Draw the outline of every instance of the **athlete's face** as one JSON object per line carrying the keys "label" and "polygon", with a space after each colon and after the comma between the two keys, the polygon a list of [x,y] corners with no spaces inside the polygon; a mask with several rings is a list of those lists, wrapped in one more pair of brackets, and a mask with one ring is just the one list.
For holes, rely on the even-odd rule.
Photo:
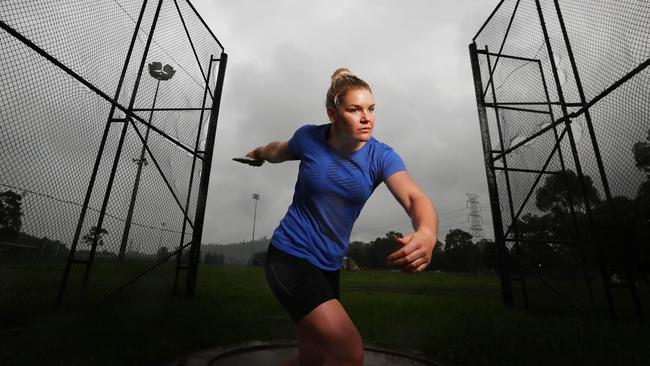
{"label": "athlete's face", "polygon": [[328,110],[330,120],[335,124],[338,131],[347,137],[360,142],[365,142],[369,140],[372,134],[374,127],[375,117],[374,113],[375,105],[373,95],[368,89],[362,88],[354,88],[349,90],[340,100],[340,108]]}

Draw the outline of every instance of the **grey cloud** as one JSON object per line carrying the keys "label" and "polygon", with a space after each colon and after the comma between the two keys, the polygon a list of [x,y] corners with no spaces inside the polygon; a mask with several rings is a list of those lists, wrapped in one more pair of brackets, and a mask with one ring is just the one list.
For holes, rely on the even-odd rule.
{"label": "grey cloud", "polygon": [[[488,218],[489,209],[485,176],[467,45],[496,3],[471,1],[445,2],[417,1],[283,1],[275,2],[244,1],[240,2],[193,2],[224,45],[230,56],[219,124],[203,241],[224,243],[250,240],[253,210],[252,193],[260,193],[255,237],[270,235],[290,204],[297,171],[297,163],[269,164],[256,168],[240,165],[229,160],[272,140],[286,140],[302,123],[326,123],[324,97],[331,73],[338,67],[347,67],[371,83],[377,104],[377,124],[375,137],[393,146],[405,161],[411,174],[432,199],[443,216],[441,236],[449,229],[443,225],[464,220],[444,213],[465,207],[465,192],[480,193],[484,218]],[[371,197],[355,226],[352,239],[368,240],[395,229],[404,232],[409,231],[409,218],[383,186]]]}

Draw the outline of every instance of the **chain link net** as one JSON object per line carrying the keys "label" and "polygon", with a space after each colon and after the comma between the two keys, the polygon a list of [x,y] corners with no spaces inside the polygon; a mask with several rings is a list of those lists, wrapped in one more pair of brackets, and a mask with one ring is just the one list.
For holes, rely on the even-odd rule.
{"label": "chain link net", "polygon": [[[223,48],[187,0],[146,1],[120,0],[94,2],[80,1],[23,1],[9,0],[0,2],[0,63],[4,66],[0,87],[3,101],[0,105],[0,289],[1,328],[10,328],[17,312],[44,312],[54,308],[60,288],[64,304],[101,300],[148,269],[154,268],[156,283],[163,283],[167,294],[175,280],[177,257],[170,257],[172,253],[192,240],[200,179],[212,103],[216,90],[216,77]],[[171,66],[175,72],[168,78],[149,70],[153,62]],[[90,191],[87,209],[82,215],[86,193]],[[68,279],[63,281],[67,262],[71,265]],[[142,291],[154,291],[155,286],[137,286]],[[71,254],[78,225],[79,231],[75,251]],[[91,181],[97,160],[96,180]],[[145,67],[138,78],[141,63]],[[177,256],[186,256],[187,248]]]}
{"label": "chain link net", "polygon": [[[548,308],[570,306],[584,311],[607,308],[606,299],[608,290],[621,310],[633,312],[632,303],[648,305],[650,266],[650,95],[650,3],[642,0],[608,1],[548,0],[503,0],[474,38],[477,49],[480,80],[483,89],[480,104],[487,108],[487,125],[489,130],[490,158],[494,159],[498,202],[491,202],[500,209],[506,243],[515,263],[510,268],[527,276],[527,294],[531,303],[542,303]],[[640,298],[629,300],[629,286],[640,288]]]}

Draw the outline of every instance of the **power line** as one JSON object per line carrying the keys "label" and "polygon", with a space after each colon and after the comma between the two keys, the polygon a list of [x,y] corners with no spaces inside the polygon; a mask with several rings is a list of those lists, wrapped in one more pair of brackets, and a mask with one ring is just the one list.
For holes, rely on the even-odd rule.
{"label": "power line", "polygon": [[[23,192],[23,197],[25,197],[27,193],[33,195],[42,197],[66,204],[74,205],[79,207],[83,207],[82,203],[61,199],[47,194],[34,191],[24,188],[13,186],[8,184],[0,183],[0,186],[2,186],[19,191]],[[167,232],[183,234],[179,231],[170,229],[162,229],[158,227],[147,225],[135,222],[132,222],[132,225],[138,226],[144,228],[153,229]],[[106,212],[104,215],[118,221],[125,222],[127,220]],[[100,212],[100,210],[92,207],[88,205],[88,210],[96,212]]]}

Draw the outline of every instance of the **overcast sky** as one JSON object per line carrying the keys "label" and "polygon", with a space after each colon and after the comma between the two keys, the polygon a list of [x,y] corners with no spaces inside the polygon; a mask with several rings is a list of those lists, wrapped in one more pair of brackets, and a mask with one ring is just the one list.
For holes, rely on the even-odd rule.
{"label": "overcast sky", "polygon": [[[193,0],[194,5],[224,46],[229,58],[219,120],[203,238],[204,243],[226,243],[246,241],[251,239],[254,203],[250,195],[257,192],[261,197],[257,209],[255,237],[270,236],[290,205],[299,163],[267,164],[257,169],[233,162],[231,158],[274,140],[286,140],[303,124],[319,124],[327,122],[324,100],[332,72],[339,67],[346,67],[371,84],[377,104],[375,138],[393,147],[403,158],[411,175],[433,201],[441,217],[440,239],[453,227],[469,230],[466,192],[478,194],[487,235],[492,236],[489,202],[468,49],[469,42],[499,1],[447,0],[318,0],[235,1]],[[369,241],[392,230],[410,231],[410,220],[383,184],[369,200],[354,227],[351,239]]]}

